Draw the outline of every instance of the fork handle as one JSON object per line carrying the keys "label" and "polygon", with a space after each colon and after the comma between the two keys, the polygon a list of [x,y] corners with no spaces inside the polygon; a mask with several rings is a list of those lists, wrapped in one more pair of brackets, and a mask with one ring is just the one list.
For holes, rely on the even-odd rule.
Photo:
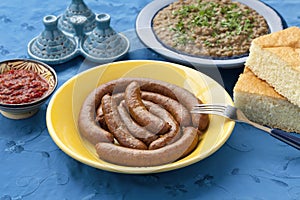
{"label": "fork handle", "polygon": [[300,150],[300,137],[295,136],[290,133],[277,129],[271,129],[270,134],[272,136],[286,143],[287,144],[288,144],[299,150]]}

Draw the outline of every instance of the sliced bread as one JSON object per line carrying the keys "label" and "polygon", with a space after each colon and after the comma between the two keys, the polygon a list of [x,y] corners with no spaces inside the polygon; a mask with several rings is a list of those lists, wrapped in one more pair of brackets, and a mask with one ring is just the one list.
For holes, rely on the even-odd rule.
{"label": "sliced bread", "polygon": [[300,28],[296,27],[291,27],[284,30],[266,35],[260,37],[253,40],[250,49],[250,53],[248,58],[246,62],[246,66],[247,66],[253,71],[255,75],[264,80],[269,84],[274,87],[276,91],[285,97],[291,102],[296,105],[300,106]]}
{"label": "sliced bread", "polygon": [[234,98],[235,106],[241,109],[248,118],[253,121],[261,124],[291,132],[296,132],[300,133],[300,107],[291,103],[284,97],[276,92],[267,82],[260,79],[247,67],[245,67],[244,72],[240,76],[234,88]]}

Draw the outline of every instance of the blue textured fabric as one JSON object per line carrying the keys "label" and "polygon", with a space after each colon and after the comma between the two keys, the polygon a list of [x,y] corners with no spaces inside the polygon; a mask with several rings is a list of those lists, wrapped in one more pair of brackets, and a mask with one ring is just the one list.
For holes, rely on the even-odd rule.
{"label": "blue textured fabric", "polygon": [[[46,103],[38,113],[29,119],[21,120],[10,120],[0,115],[0,200],[18,200],[36,199],[51,200],[55,199],[64,200],[121,199],[241,199],[249,200],[266,199],[300,199],[300,156],[299,151],[271,137],[266,133],[244,124],[237,124],[231,136],[224,146],[211,156],[193,165],[173,171],[155,174],[141,175],[128,175],[108,172],[90,167],[73,159],[60,150],[49,136],[45,121]],[[64,12],[70,1],[53,0],[44,1],[36,0],[0,0],[0,60],[28,57],[27,52],[27,43],[43,30],[42,18],[47,14],[59,15]],[[125,59],[141,59],[164,60],[161,56],[144,47],[137,37],[134,30],[136,17],[140,11],[151,0],[112,0],[108,1],[92,0],[85,0],[86,4],[96,13],[104,12],[111,15],[111,26],[118,32],[123,32],[129,37],[131,44],[131,50]],[[296,0],[265,0],[263,1],[278,11],[286,21],[288,26],[300,26],[300,3]],[[67,63],[53,66],[57,73],[59,82],[58,87],[71,77],[86,69],[95,66],[95,63],[86,62],[82,57],[77,57]],[[227,70],[221,70],[225,87],[230,94],[239,74],[242,68]]]}

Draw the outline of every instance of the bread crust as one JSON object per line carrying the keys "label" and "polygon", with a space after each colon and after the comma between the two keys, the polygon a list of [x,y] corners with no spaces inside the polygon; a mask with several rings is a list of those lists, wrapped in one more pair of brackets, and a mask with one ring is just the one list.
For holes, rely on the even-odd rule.
{"label": "bread crust", "polygon": [[296,27],[291,27],[280,31],[262,36],[257,38],[252,41],[252,45],[258,45],[259,47],[271,52],[276,55],[282,59],[290,65],[290,67],[299,72],[300,72],[300,38],[300,28]]}
{"label": "bread crust", "polygon": [[234,88],[234,92],[243,92],[255,94],[272,97],[272,98],[276,98],[280,99],[287,100],[287,99],[275,91],[273,87],[272,87],[265,81],[261,79],[260,79],[246,66],[242,74],[240,74],[239,79],[239,84],[236,84]]}
{"label": "bread crust", "polygon": [[300,118],[300,107],[297,106],[291,103],[284,97],[275,91],[267,82],[260,79],[247,67],[245,67],[244,72],[240,75],[238,80],[234,88],[234,98],[235,106],[241,109],[246,116],[251,120],[260,124],[269,126],[269,127],[281,129],[290,132],[296,132],[300,133],[300,126],[299,122]]}
{"label": "bread crust", "polygon": [[253,72],[256,76],[265,81],[274,88],[276,92],[280,94],[286,98],[292,103],[300,107],[300,88],[299,90],[300,82],[300,28],[296,27],[291,27],[284,30],[269,34],[258,38],[253,41],[250,48],[250,53],[246,61],[245,65],[249,67]]}

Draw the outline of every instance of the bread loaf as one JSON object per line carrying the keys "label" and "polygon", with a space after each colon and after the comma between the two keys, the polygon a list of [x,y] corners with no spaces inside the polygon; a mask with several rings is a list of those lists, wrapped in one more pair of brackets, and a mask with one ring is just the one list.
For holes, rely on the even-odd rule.
{"label": "bread loaf", "polygon": [[[249,57],[246,62],[246,66],[247,66],[252,70],[255,75],[264,80],[269,84],[274,87],[277,92],[285,97],[292,103],[296,105],[300,106],[300,28],[296,27],[291,27],[284,30],[266,35],[260,37],[253,40],[251,44]],[[278,100],[279,98],[277,94]]]}
{"label": "bread loaf", "polygon": [[261,124],[291,132],[296,132],[300,133],[300,107],[291,103],[284,97],[275,91],[267,82],[260,79],[246,66],[243,74],[241,74],[234,88],[234,98],[235,106],[241,109],[248,118],[253,121]]}

